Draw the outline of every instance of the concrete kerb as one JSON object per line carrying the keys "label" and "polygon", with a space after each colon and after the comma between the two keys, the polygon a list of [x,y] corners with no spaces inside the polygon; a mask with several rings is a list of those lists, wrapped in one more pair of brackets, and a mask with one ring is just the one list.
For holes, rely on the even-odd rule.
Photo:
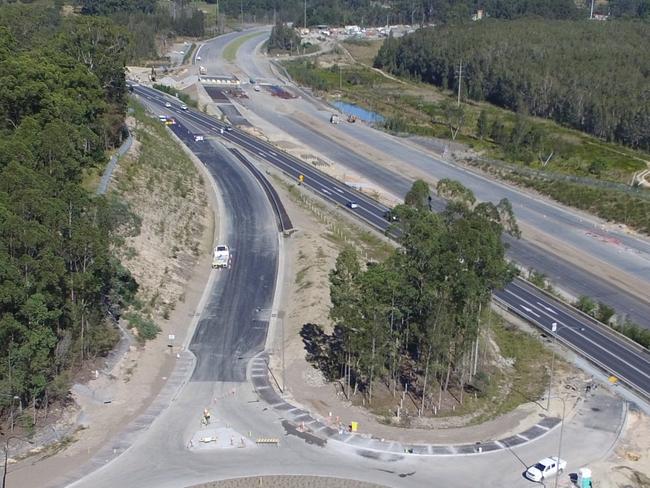
{"label": "concrete kerb", "polygon": [[[112,438],[85,464],[79,468],[78,472],[71,475],[61,486],[74,486],[79,480],[93,472],[106,466],[130,449],[135,441],[138,434],[152,424],[156,419],[171,403],[175,401],[193,373],[196,363],[196,357],[188,348],[194,333],[200,317],[200,313],[196,313],[186,333],[179,358],[165,384],[156,397],[141,415],[131,421],[124,430]],[[211,183],[213,190],[213,198],[208,197],[216,219],[220,224],[214,227],[213,242],[218,236],[223,234],[226,221],[223,217],[219,218],[219,208],[224,208],[221,195],[215,182],[202,163],[182,142],[172,131],[168,130],[172,137]],[[201,311],[205,305],[217,273],[212,273],[197,305],[197,312]],[[185,357],[189,360],[190,365],[183,365],[181,360]],[[173,384],[178,379],[178,385]]]}
{"label": "concrete kerb", "polygon": [[[212,198],[208,197],[212,202],[212,208],[215,221],[219,224],[214,226],[213,245],[218,241],[219,237],[225,234],[227,221],[226,216],[219,213],[219,209],[225,208],[221,193],[214,179],[205,166],[183,142],[175,135],[171,129],[167,128],[168,132],[192,161],[199,170],[210,183],[213,190]],[[189,344],[194,334],[200,318],[200,313],[204,307],[215,280],[218,275],[212,271],[197,308],[197,312],[194,316],[186,334],[183,344],[183,349],[189,351]]]}

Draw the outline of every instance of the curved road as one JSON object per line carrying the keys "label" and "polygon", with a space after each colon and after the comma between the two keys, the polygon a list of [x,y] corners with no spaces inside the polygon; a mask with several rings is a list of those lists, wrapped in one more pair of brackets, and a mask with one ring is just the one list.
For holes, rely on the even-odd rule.
{"label": "curved road", "polygon": [[[519,221],[537,229],[554,240],[562,241],[592,262],[584,268],[543,247],[533,240],[511,241],[510,257],[527,267],[543,272],[557,285],[576,296],[587,295],[610,305],[639,324],[650,327],[650,304],[646,290],[650,290],[650,242],[621,232],[601,230],[595,218],[585,216],[568,208],[434,157],[401,139],[360,124],[343,124],[339,126],[329,126],[332,132],[325,134],[308,124],[301,123],[299,116],[289,117],[272,109],[265,102],[266,93],[250,93],[251,98],[240,102],[266,121],[280,128],[306,145],[360,174],[378,186],[399,197],[404,196],[412,184],[411,180],[356,153],[336,141],[336,131],[343,130],[365,144],[386,154],[402,164],[441,178],[457,179],[471,189],[480,200],[497,201],[507,196]],[[240,68],[260,78],[274,79],[268,60],[256,54],[256,49],[268,35],[263,30],[260,35],[244,42],[237,53],[237,62]],[[287,101],[296,110],[326,122],[332,110],[318,110],[323,105],[307,98]],[[602,271],[603,262],[620,272],[621,276],[605,281],[594,272]],[[605,270],[600,275],[610,274]]]}
{"label": "curved road", "polygon": [[[76,488],[111,488],[118,486],[141,488],[179,488],[211,480],[256,475],[284,474],[332,476],[363,480],[394,487],[496,487],[527,488],[532,485],[521,476],[527,465],[556,452],[561,432],[556,428],[534,442],[512,448],[479,455],[444,456],[435,458],[376,451],[358,444],[330,441],[320,446],[308,443],[286,430],[278,413],[258,398],[249,382],[240,381],[244,365],[239,357],[250,357],[261,348],[262,335],[254,332],[261,324],[257,320],[269,304],[276,264],[274,242],[277,238],[274,219],[261,188],[221,147],[210,149],[207,142],[189,142],[189,133],[179,124],[173,129],[202,159],[219,185],[225,212],[232,216],[225,227],[223,239],[234,248],[233,268],[227,270],[212,290],[210,303],[206,308],[192,344],[199,357],[199,367],[178,398],[143,432],[126,452],[70,486]],[[589,398],[564,426],[562,451],[571,472],[607,454],[617,440],[624,413],[621,402],[608,395],[597,395]],[[217,443],[203,443],[198,440],[208,432],[200,424],[201,413],[206,405],[212,412],[211,427],[222,440]],[[248,441],[243,449],[237,447],[243,437],[279,439],[280,447],[256,446]],[[192,132],[199,128],[191,115],[179,113],[178,117]],[[238,309],[239,313],[231,313],[230,307]]]}

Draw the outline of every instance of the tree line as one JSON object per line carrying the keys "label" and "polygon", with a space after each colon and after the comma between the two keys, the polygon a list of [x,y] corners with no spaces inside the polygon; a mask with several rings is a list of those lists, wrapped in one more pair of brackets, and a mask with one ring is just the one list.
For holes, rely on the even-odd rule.
{"label": "tree line", "polygon": [[267,44],[268,51],[276,50],[287,51],[292,51],[301,45],[301,39],[297,32],[293,28],[289,27],[279,21],[272,29]]}
{"label": "tree line", "polygon": [[375,66],[396,74],[412,77],[448,89],[457,90],[462,62],[462,95],[475,100],[486,100],[497,105],[525,114],[553,119],[562,124],[594,135],[608,141],[616,141],[634,148],[650,150],[650,98],[648,92],[650,73],[645,67],[650,65],[650,52],[644,47],[650,35],[650,24],[643,22],[626,22],[548,21],[537,19],[522,19],[510,22],[489,21],[471,25],[448,28],[423,29],[399,39],[387,38],[375,60]]}
{"label": "tree line", "polygon": [[195,37],[201,37],[205,35],[206,29],[206,17],[203,11],[197,8],[189,0],[175,0],[163,3],[152,0],[81,0],[81,12],[86,15],[99,15],[108,17],[116,24],[122,27],[129,32],[133,40],[127,47],[126,55],[129,62],[158,59],[157,42],[165,43],[169,39],[177,35]]}
{"label": "tree line", "polygon": [[[389,0],[382,2],[367,0],[307,0],[307,24],[311,26],[323,24],[337,26],[349,24],[356,24],[364,26],[377,26],[401,24],[420,25],[470,22],[472,15],[482,9],[488,17],[499,19],[514,19],[533,16],[551,19],[576,19],[589,17],[590,12],[585,1],[579,8],[574,0]],[[304,21],[304,0],[219,0],[220,11],[233,18],[240,18],[242,13],[246,22],[259,22],[290,21],[302,26]],[[610,13],[615,16],[640,17],[647,17],[650,10],[650,0],[612,0],[608,2],[598,2],[596,13]],[[207,3],[215,4],[218,0],[207,0]]]}
{"label": "tree line", "polygon": [[[119,244],[119,237],[136,231],[138,223],[124,205],[109,199],[92,195],[82,185],[83,174],[106,164],[105,150],[120,144],[126,107],[126,88],[124,76],[125,54],[129,36],[106,19],[80,16],[60,17],[57,9],[38,6],[11,5],[0,10],[0,209],[0,410],[5,415],[13,408],[15,396],[24,404],[32,404],[35,419],[37,407],[45,407],[53,400],[67,396],[71,369],[87,359],[104,354],[112,348],[118,337],[116,329],[107,319],[108,314],[118,315],[120,308],[136,291],[138,285],[113,256],[112,247]],[[52,20],[51,24],[40,23],[43,18]]]}
{"label": "tree line", "polygon": [[442,180],[437,185],[437,193],[450,201],[442,215],[430,211],[430,190],[425,181],[415,182],[404,203],[392,209],[401,247],[383,262],[362,264],[354,247],[346,247],[339,255],[330,276],[331,318],[335,327],[332,336],[324,337],[318,326],[309,323],[302,331],[309,352],[308,359],[317,364],[330,380],[343,378],[348,397],[360,390],[372,403],[374,385],[380,381],[394,389],[408,387],[408,391],[421,395],[423,408],[438,406],[443,392],[454,386],[460,390],[460,402],[466,386],[472,383],[478,373],[476,351],[479,338],[481,309],[488,306],[492,290],[502,287],[512,279],[515,270],[505,260],[502,232],[520,235],[509,202],[503,199],[499,204],[477,203],[471,191],[454,181]]}

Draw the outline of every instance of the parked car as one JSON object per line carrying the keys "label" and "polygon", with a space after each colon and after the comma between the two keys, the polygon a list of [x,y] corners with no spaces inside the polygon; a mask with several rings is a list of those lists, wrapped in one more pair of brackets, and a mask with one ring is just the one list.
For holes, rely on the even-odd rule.
{"label": "parked car", "polygon": [[534,465],[528,468],[525,474],[528,479],[535,482],[541,482],[542,480],[562,472],[566,469],[567,462],[557,457],[549,457],[541,460]]}
{"label": "parked car", "polygon": [[353,201],[348,201],[347,203],[347,207],[353,209],[355,209],[359,207],[359,204]]}

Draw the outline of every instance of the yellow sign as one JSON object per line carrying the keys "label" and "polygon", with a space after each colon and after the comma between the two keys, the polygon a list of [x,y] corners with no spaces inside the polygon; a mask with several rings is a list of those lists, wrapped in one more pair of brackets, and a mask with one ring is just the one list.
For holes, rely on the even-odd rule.
{"label": "yellow sign", "polygon": [[351,425],[351,431],[353,432],[357,432],[358,428],[358,422],[352,421],[350,425]]}

